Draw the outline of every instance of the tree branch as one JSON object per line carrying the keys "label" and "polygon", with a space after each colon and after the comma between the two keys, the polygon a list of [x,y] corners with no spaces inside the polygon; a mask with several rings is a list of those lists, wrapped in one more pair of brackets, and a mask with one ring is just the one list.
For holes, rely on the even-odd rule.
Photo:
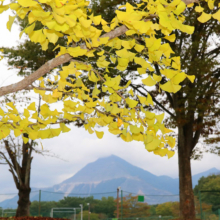
{"label": "tree branch", "polygon": [[2,96],[10,93],[17,92],[24,89],[30,85],[35,81],[49,72],[56,67],[60,65],[70,61],[72,57],[68,54],[63,54],[65,55],[62,55],[49,61],[42,66],[40,68],[30,75],[24,78],[24,79],[17,83],[6,86],[0,88],[0,96]]}
{"label": "tree branch", "polygon": [[4,154],[5,153],[0,152],[0,153],[3,157],[9,166],[11,168],[9,170],[12,174],[15,184],[18,190],[19,186],[19,182],[18,179],[13,170],[13,166]]}
{"label": "tree branch", "polygon": [[[153,101],[161,108],[166,112],[172,117],[175,118],[176,116],[167,109],[155,99],[153,95],[143,87],[142,86],[138,86],[143,89],[148,93],[151,95]],[[130,84],[130,86],[144,96],[146,97],[148,96],[137,88],[139,87],[132,85],[134,84]]]}
{"label": "tree branch", "polygon": [[[20,166],[17,161],[14,154],[13,153],[10,148],[9,143],[6,139],[5,141],[4,139],[5,147],[9,156],[10,157],[13,164],[13,167],[17,174],[17,178],[18,178],[20,184],[22,183],[21,176],[21,170]],[[13,172],[13,169],[12,170]]]}

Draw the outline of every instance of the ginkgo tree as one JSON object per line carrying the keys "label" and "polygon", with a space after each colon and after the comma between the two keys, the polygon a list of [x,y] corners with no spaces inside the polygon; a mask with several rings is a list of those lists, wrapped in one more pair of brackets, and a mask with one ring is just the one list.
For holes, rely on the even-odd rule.
{"label": "ginkgo tree", "polygon": [[[121,75],[111,77],[111,70],[116,69],[122,72],[126,70],[133,62],[139,65],[137,69],[137,74],[141,75],[143,84],[150,87],[156,85],[162,90],[171,93],[175,93],[181,89],[180,83],[187,78],[192,84],[195,77],[184,73],[181,69],[180,57],[174,56],[169,43],[163,43],[162,39],[172,40],[174,36],[171,32],[176,29],[188,34],[193,34],[194,27],[184,24],[185,17],[183,13],[186,7],[195,7],[192,2],[177,0],[172,1],[160,0],[144,0],[134,6],[128,3],[116,9],[116,16],[111,22],[107,22],[100,16],[94,16],[88,8],[89,2],[82,0],[37,0],[19,0],[5,5],[3,0],[1,0],[0,13],[9,9],[15,12],[15,16],[10,16],[6,26],[10,30],[16,15],[23,19],[28,16],[28,25],[19,35],[27,34],[32,42],[39,43],[43,50],[47,50],[49,43],[55,43],[61,38],[67,38],[67,46],[58,45],[55,49],[59,49],[58,55],[52,60],[45,64],[36,71],[18,83],[0,88],[0,96],[26,89],[32,89],[41,96],[45,103],[41,108],[39,116],[33,102],[23,111],[23,115],[19,115],[16,106],[12,103],[7,103],[0,113],[1,117],[1,139],[5,139],[12,131],[16,137],[26,133],[28,137],[22,136],[25,143],[31,140],[51,138],[69,130],[63,122],[67,121],[83,120],[85,129],[91,134],[95,132],[98,138],[102,138],[103,132],[97,130],[96,125],[108,126],[110,132],[121,137],[126,142],[134,140],[143,142],[148,151],[163,156],[171,157],[175,153],[172,149],[175,145],[175,139],[167,134],[172,131],[165,127],[163,123],[164,114],[158,115],[148,110],[147,106],[154,104],[149,93],[146,97],[135,94],[132,89],[128,90],[131,80],[125,85],[121,85]],[[197,20],[203,23],[212,18],[220,21],[220,10],[212,14],[207,14],[201,10],[196,11],[202,15]],[[51,73],[49,78],[50,84],[46,83],[42,76],[64,63],[62,70],[57,73]],[[63,107],[62,111],[51,110],[47,104],[55,103],[62,99]],[[196,214],[192,211],[180,215],[185,219],[194,219]],[[207,3],[210,9],[219,8],[218,2],[208,0]],[[94,86],[88,88],[85,83],[85,75]],[[155,71],[154,63],[160,68],[160,75]],[[38,21],[43,25],[40,29],[35,28]],[[144,46],[138,42],[138,38],[145,42]],[[51,124],[59,124],[59,128],[53,128]],[[125,39],[120,39],[121,34],[129,37]],[[37,80],[40,86],[32,84]],[[188,204],[194,202],[186,199]],[[110,55],[110,61],[105,60]],[[103,92],[108,95],[103,96]]]}

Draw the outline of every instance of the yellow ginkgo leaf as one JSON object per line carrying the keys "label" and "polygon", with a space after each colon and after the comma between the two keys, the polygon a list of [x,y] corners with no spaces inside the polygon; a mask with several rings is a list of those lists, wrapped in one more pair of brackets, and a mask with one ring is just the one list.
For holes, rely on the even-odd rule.
{"label": "yellow ginkgo leaf", "polygon": [[153,78],[156,82],[160,82],[162,78],[161,76],[154,74],[153,73]]}
{"label": "yellow ginkgo leaf", "polygon": [[190,8],[194,6],[194,3],[190,3],[192,4],[188,4],[187,7]]}
{"label": "yellow ginkgo leaf", "polygon": [[119,117],[117,121],[117,126],[120,127],[123,123],[123,122]]}
{"label": "yellow ginkgo leaf", "polygon": [[154,154],[158,155],[162,157],[163,157],[167,154],[168,150],[167,148],[162,148],[164,149],[158,148],[155,150],[154,149]]}
{"label": "yellow ginkgo leaf", "polygon": [[154,86],[157,82],[150,76],[146,77],[148,78],[142,80],[143,83],[147,86]]}
{"label": "yellow ginkgo leaf", "polygon": [[123,40],[122,42],[122,46],[127,49],[129,49],[133,48],[135,44],[135,40],[133,39],[134,40],[127,41]]}
{"label": "yellow ginkgo leaf", "polygon": [[194,26],[184,25],[182,23],[181,30],[182,31],[188,34],[192,34],[194,32],[195,28]]}
{"label": "yellow ginkgo leaf", "polygon": [[37,6],[38,4],[36,1],[32,0],[18,0],[18,2],[21,6],[26,7],[28,7]]}
{"label": "yellow ginkgo leaf", "polygon": [[145,103],[146,105],[150,105],[149,104],[153,106],[154,105],[153,102],[152,98],[150,94],[148,94],[147,97],[147,99]]}
{"label": "yellow ginkgo leaf", "polygon": [[176,139],[175,138],[171,136],[167,136],[165,139],[171,148],[175,147],[176,143]]}
{"label": "yellow ginkgo leaf", "polygon": [[39,43],[44,42],[46,39],[46,37],[43,33],[41,28],[40,30],[34,31],[29,35],[30,38],[32,42]]}
{"label": "yellow ginkgo leaf", "polygon": [[93,82],[95,82],[99,81],[99,79],[92,70],[89,76],[89,80]]}
{"label": "yellow ginkgo leaf", "polygon": [[29,140],[30,139],[23,136],[22,137],[23,141],[26,145],[27,144]]}
{"label": "yellow ginkgo leaf", "polygon": [[79,20],[83,27],[88,28],[89,28],[92,22],[91,20],[86,20],[85,18],[81,17]]}
{"label": "yellow ginkgo leaf", "polygon": [[102,18],[101,15],[97,15],[99,16],[95,16],[92,18],[92,22],[93,21],[95,25],[99,25],[101,21]]}
{"label": "yellow ginkgo leaf", "polygon": [[141,52],[145,47],[145,46],[137,44],[136,44],[134,48],[137,52]]}
{"label": "yellow ginkgo leaf", "polygon": [[212,15],[212,17],[220,22],[220,8],[216,13]]}
{"label": "yellow ginkgo leaf", "polygon": [[186,75],[186,76],[191,82],[192,83],[193,83],[195,79],[195,75]]}
{"label": "yellow ginkgo leaf", "polygon": [[130,130],[132,134],[137,134],[141,132],[141,127],[139,128],[135,125],[130,125]]}
{"label": "yellow ginkgo leaf", "polygon": [[138,102],[129,98],[126,98],[126,102],[130,108],[133,108],[137,106]]}
{"label": "yellow ginkgo leaf", "polygon": [[9,9],[9,5],[3,5],[5,6],[1,5],[0,6],[0,14],[5,11]]}
{"label": "yellow ginkgo leaf", "polygon": [[9,21],[7,23],[7,28],[10,32],[11,30],[11,28],[15,18],[17,17],[15,16],[10,16],[9,14]]}
{"label": "yellow ginkgo leaf", "polygon": [[36,109],[35,102],[31,103],[27,108],[29,110],[36,111]]}
{"label": "yellow ginkgo leaf", "polygon": [[174,156],[175,152],[176,151],[172,151],[168,150],[167,153],[168,159],[169,159]]}
{"label": "yellow ginkgo leaf", "polygon": [[126,142],[131,142],[133,139],[129,132],[125,134],[127,135],[126,136],[123,134],[120,135],[120,136],[122,139],[123,140]]}
{"label": "yellow ginkgo leaf", "polygon": [[35,23],[32,24],[24,29],[24,32],[29,35],[32,33],[35,27]]}
{"label": "yellow ginkgo leaf", "polygon": [[175,11],[174,9],[174,13],[177,15],[181,14],[185,9],[186,7],[186,5],[182,0],[177,7]]}
{"label": "yellow ginkgo leaf", "polygon": [[68,51],[71,56],[76,57],[85,55],[87,52],[87,50],[85,49],[83,49],[78,46],[79,47],[75,47],[73,48],[69,47],[67,51]]}
{"label": "yellow ginkgo leaf", "polygon": [[166,83],[162,85],[163,84],[160,84],[160,88],[165,91],[172,93],[175,93],[181,89],[181,86],[180,85],[176,85],[174,84],[170,81],[166,82]]}
{"label": "yellow ginkgo leaf", "polygon": [[166,114],[163,113],[159,115],[155,115],[155,117],[159,123],[163,123],[162,122],[164,118],[164,115]]}
{"label": "yellow ginkgo leaf", "polygon": [[14,133],[15,137],[17,137],[21,135],[22,134],[22,130],[18,129],[14,129]]}
{"label": "yellow ginkgo leaf", "polygon": [[196,12],[201,12],[205,9],[200,6],[196,6],[195,9]]}
{"label": "yellow ginkgo leaf", "polygon": [[53,43],[54,44],[58,41],[59,37],[62,37],[63,35],[56,31],[45,29],[43,31],[47,38],[48,38],[49,42]]}
{"label": "yellow ginkgo leaf", "polygon": [[174,42],[176,38],[175,34],[170,35],[165,37],[164,38],[171,42]]}
{"label": "yellow ginkgo leaf", "polygon": [[10,9],[17,11],[21,6],[17,3],[11,3],[10,5]]}
{"label": "yellow ginkgo leaf", "polygon": [[42,49],[42,50],[46,51],[48,48],[49,40],[47,38],[45,41],[41,43]]}
{"label": "yellow ginkgo leaf", "polygon": [[71,130],[71,129],[67,127],[63,122],[62,124],[61,122],[60,127],[63,133],[68,132]]}
{"label": "yellow ginkgo leaf", "polygon": [[55,2],[56,7],[60,8],[61,7],[63,6],[63,2],[62,4],[61,0],[54,0]]}
{"label": "yellow ginkgo leaf", "polygon": [[211,19],[212,15],[210,14],[208,14],[204,12],[202,12],[202,14],[199,18],[198,16],[198,21],[201,21],[199,22],[204,23]]}
{"label": "yellow ginkgo leaf", "polygon": [[[97,96],[100,92],[100,89],[99,91],[96,84],[95,87],[93,90],[92,94],[93,96]],[[91,80],[90,79],[90,81],[91,81]]]}
{"label": "yellow ginkgo leaf", "polygon": [[66,18],[63,16],[56,14],[58,13],[53,12],[53,14],[55,21],[62,25],[63,24],[66,22]]}
{"label": "yellow ginkgo leaf", "polygon": [[98,138],[101,139],[103,138],[104,132],[102,131],[100,132],[95,130],[95,132]]}
{"label": "yellow ginkgo leaf", "polygon": [[118,58],[118,64],[117,69],[121,70],[119,71],[123,71],[127,68],[129,61],[129,59],[123,58]]}
{"label": "yellow ginkgo leaf", "polygon": [[146,97],[138,96],[139,100],[140,100],[141,104],[145,104],[146,100]]}
{"label": "yellow ginkgo leaf", "polygon": [[144,22],[146,21],[135,21],[137,22],[133,22],[133,25],[136,30],[143,34],[146,34],[150,28],[152,24],[152,22],[150,21]]}
{"label": "yellow ginkgo leaf", "polygon": [[213,10],[214,8],[214,6],[215,0],[208,0],[208,5],[209,9]]}
{"label": "yellow ginkgo leaf", "polygon": [[32,140],[36,140],[38,137],[38,131],[32,130],[33,131],[29,132],[29,138]]}
{"label": "yellow ginkgo leaf", "polygon": [[177,74],[171,79],[172,83],[173,83],[177,85],[181,82],[186,78],[186,74],[182,72]]}
{"label": "yellow ginkgo leaf", "polygon": [[160,146],[161,140],[154,138],[153,139],[151,142],[147,143],[145,141],[145,147],[148,151],[152,151],[156,149],[157,147],[158,149],[159,144]]}

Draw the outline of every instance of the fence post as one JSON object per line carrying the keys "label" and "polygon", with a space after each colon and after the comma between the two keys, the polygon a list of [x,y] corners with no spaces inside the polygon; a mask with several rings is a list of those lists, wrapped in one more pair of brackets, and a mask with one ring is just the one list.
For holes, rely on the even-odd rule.
{"label": "fence post", "polygon": [[199,199],[200,207],[201,219],[203,219],[202,208],[201,196],[201,192],[199,190]]}
{"label": "fence post", "polygon": [[123,190],[121,190],[121,220],[123,220]]}
{"label": "fence post", "polygon": [[40,218],[41,205],[41,190],[39,190],[39,206],[38,215]]}
{"label": "fence post", "polygon": [[117,190],[117,219],[119,219],[119,193],[120,187],[118,187]]}

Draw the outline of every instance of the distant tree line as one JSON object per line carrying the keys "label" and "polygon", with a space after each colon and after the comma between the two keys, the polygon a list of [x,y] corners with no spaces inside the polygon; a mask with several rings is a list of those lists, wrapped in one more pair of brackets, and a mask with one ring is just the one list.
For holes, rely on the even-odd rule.
{"label": "distant tree line", "polygon": [[[80,208],[79,204],[83,204],[83,220],[88,220],[89,206],[86,204],[90,203],[90,220],[96,220],[112,218],[116,218],[117,214],[117,200],[113,197],[102,197],[102,199],[96,199],[92,196],[83,198],[81,197],[65,197],[57,202],[55,201],[42,201],[39,206],[39,201],[32,201],[30,208],[30,212],[31,216],[38,216],[40,211],[40,216],[50,216],[50,212],[52,208],[60,207],[72,207],[77,208],[76,213],[77,220],[80,219]],[[209,177],[201,177],[194,189],[196,214],[199,218],[201,214],[200,202],[202,206],[202,211],[204,215],[208,216],[213,220],[217,219],[218,210],[220,209],[220,175],[210,175]],[[179,217],[180,210],[179,209],[179,202],[167,202],[159,204],[150,205],[145,202],[138,202],[137,196],[133,196],[130,194],[123,198],[123,218],[132,218],[154,216],[168,216]],[[61,213],[54,213],[55,218],[65,218],[73,217],[73,213],[59,212]],[[121,217],[121,197],[119,203],[119,217]],[[8,209],[4,212],[12,212],[16,210]],[[202,192],[207,191],[209,192]]]}

